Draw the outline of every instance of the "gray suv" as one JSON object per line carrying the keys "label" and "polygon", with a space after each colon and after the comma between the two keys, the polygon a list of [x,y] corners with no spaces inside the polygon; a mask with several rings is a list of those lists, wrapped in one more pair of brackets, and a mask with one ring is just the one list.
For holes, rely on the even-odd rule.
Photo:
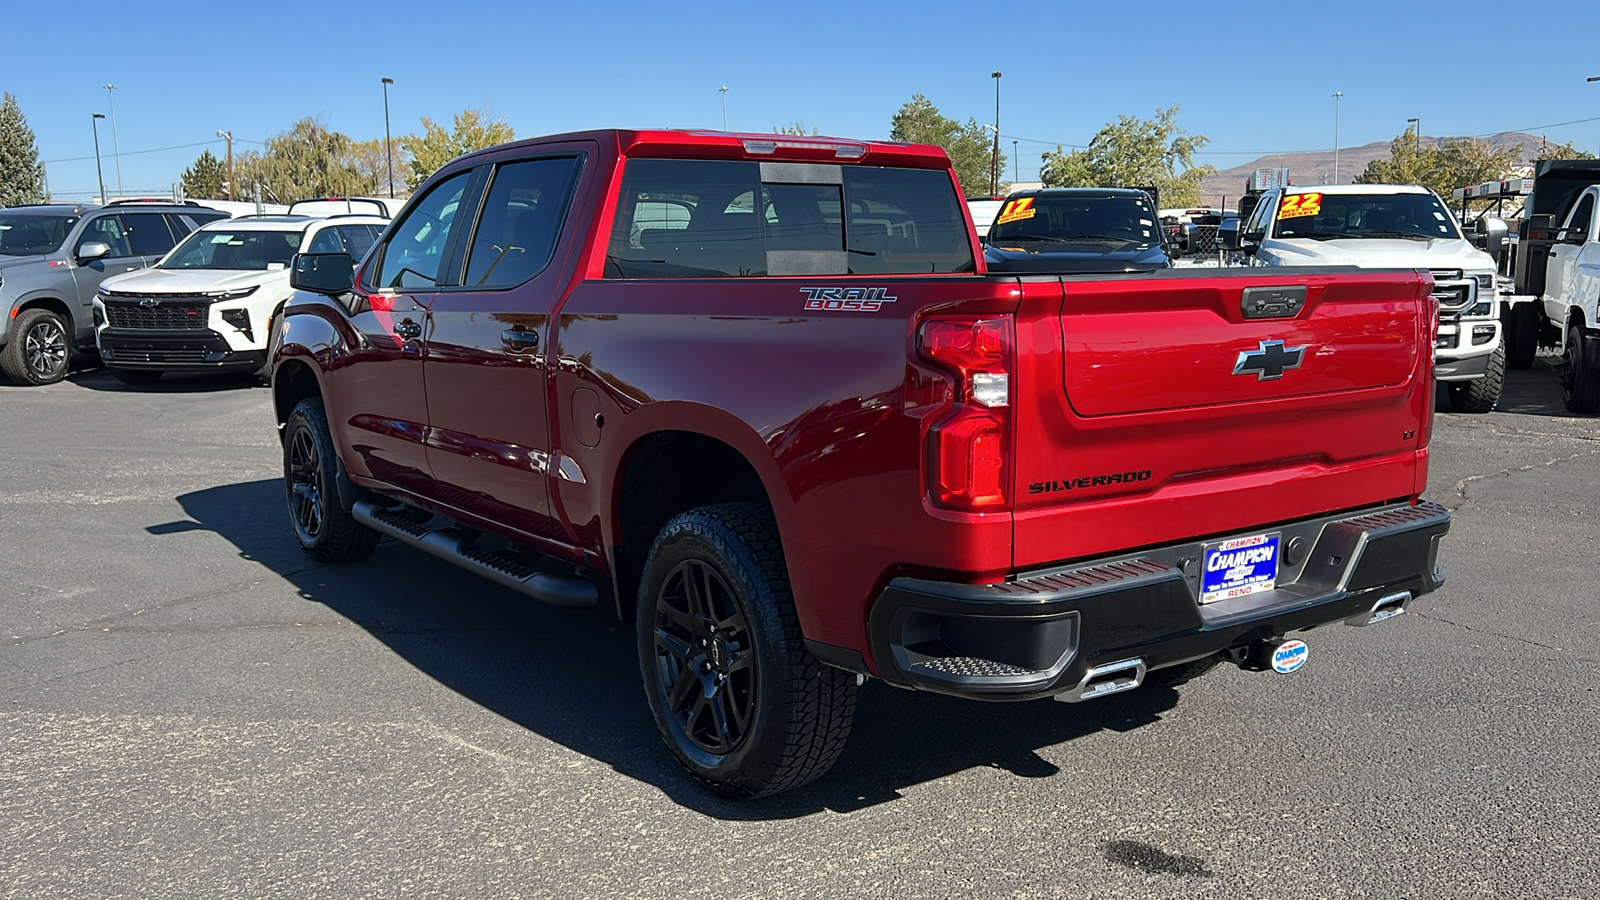
{"label": "gray suv", "polygon": [[47,205],[0,208],[0,367],[16,384],[39,385],[60,381],[66,374],[73,348],[93,349],[95,329],[92,300],[104,278],[155,264],[183,238],[204,223],[228,217],[226,213],[192,203],[121,201],[102,207]]}

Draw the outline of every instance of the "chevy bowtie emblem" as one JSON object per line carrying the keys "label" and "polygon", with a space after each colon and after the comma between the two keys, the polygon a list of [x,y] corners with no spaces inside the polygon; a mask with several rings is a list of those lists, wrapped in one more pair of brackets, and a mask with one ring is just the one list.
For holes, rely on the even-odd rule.
{"label": "chevy bowtie emblem", "polygon": [[1281,379],[1285,371],[1301,367],[1306,346],[1286,348],[1282,340],[1260,341],[1258,350],[1241,352],[1232,374],[1237,375],[1255,373],[1258,381]]}
{"label": "chevy bowtie emblem", "polygon": [[159,305],[160,301],[152,298],[147,298],[139,300],[138,305],[143,308],[151,308]]}

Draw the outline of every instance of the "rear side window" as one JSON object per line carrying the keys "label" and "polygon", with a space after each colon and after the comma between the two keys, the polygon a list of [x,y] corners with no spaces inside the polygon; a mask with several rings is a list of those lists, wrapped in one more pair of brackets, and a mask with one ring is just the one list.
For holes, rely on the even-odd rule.
{"label": "rear side window", "polygon": [[158,213],[123,213],[121,217],[133,255],[143,256],[162,255],[171,250],[176,242],[166,221],[166,217]]}
{"label": "rear side window", "polygon": [[469,249],[465,285],[475,287],[509,287],[524,283],[542,271],[551,259],[566,214],[580,161],[575,156],[505,163],[497,168]]}
{"label": "rear side window", "polygon": [[608,248],[606,275],[612,278],[946,273],[973,271],[973,258],[959,199],[947,172],[812,164],[640,159],[628,161]]}

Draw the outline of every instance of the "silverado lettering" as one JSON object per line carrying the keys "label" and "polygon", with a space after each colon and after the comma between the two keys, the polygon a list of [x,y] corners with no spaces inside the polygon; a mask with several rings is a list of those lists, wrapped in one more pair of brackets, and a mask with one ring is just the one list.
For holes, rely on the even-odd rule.
{"label": "silverado lettering", "polygon": [[1151,480],[1152,470],[1141,470],[1128,472],[1070,478],[1065,480],[1029,483],[1028,488],[1030,494],[1037,494],[1118,484],[1126,484]]}
{"label": "silverado lettering", "polygon": [[[1439,587],[1436,553],[1450,513],[1423,500],[1432,409],[1430,279],[1425,271],[1277,270],[1262,274],[1180,269],[1133,275],[990,274],[945,151],[927,145],[679,131],[603,130],[538,138],[467,153],[434,171],[357,265],[344,252],[298,254],[289,268],[296,293],[272,325],[272,396],[282,440],[287,524],[306,554],[326,564],[364,559],[384,536],[544,603],[603,608],[629,629],[649,708],[670,753],[701,785],[741,799],[806,785],[838,759],[865,678],[972,699],[1088,701],[1154,682],[1173,685],[1228,657],[1257,668],[1289,633],[1368,615],[1386,595],[1421,596]],[[1294,345],[1364,347],[1328,357],[1301,378],[1259,382],[1231,375],[1240,346],[1255,346],[1262,326],[1215,312],[1240,309],[1246,288],[1304,286]],[[1217,548],[1216,535],[1262,535],[1338,561],[1298,570],[1255,605],[1217,604],[1172,563],[1220,552],[1253,559],[1256,538]],[[871,315],[801,315],[775,299],[800,286],[806,310]],[[554,663],[574,671],[618,656],[610,651]],[[1032,190],[1030,210],[1058,209],[1060,196]],[[1088,473],[1026,483],[1018,473]]]}

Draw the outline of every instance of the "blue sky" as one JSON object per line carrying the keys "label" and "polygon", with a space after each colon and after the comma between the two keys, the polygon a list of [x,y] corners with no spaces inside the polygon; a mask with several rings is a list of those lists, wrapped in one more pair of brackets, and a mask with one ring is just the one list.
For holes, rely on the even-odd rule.
{"label": "blue sky", "polygon": [[[6,15],[11,44],[0,61],[0,89],[16,94],[39,143],[56,196],[86,199],[96,188],[90,113],[109,112],[105,84],[114,83],[122,184],[128,192],[164,192],[206,145],[222,156],[217,129],[231,129],[244,150],[308,114],[359,140],[383,135],[382,76],[393,77],[389,106],[396,136],[416,130],[423,115],[445,123],[457,110],[482,107],[507,120],[520,136],[611,126],[722,127],[721,85],[727,85],[728,127],[761,132],[795,120],[835,136],[885,137],[894,110],[920,91],[951,117],[994,119],[994,70],[1002,71],[1001,124],[1006,152],[1019,139],[1021,179],[1036,178],[1039,154],[1057,143],[1082,144],[1119,113],[1145,116],[1177,103],[1183,128],[1212,138],[1203,160],[1227,169],[1267,152],[1330,148],[1334,143],[1335,91],[1342,91],[1340,145],[1387,141],[1419,116],[1426,135],[1475,135],[1526,129],[1600,150],[1600,84],[1584,80],[1600,73],[1600,2],[1560,4],[1559,27],[1538,24],[1551,16],[1501,3],[1433,0],[1223,3],[764,3],[448,4],[397,0],[389,3],[155,3],[83,8],[87,17],[69,27],[51,4],[16,4]],[[111,129],[101,123],[107,189],[117,190]],[[1511,39],[1471,43],[1462,34],[1508,35]]]}

